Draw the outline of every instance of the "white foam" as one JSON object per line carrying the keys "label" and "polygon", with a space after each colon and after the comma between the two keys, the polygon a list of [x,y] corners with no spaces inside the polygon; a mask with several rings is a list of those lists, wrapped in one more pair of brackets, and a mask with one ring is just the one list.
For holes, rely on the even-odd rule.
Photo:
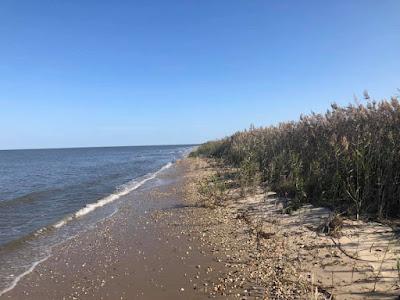
{"label": "white foam", "polygon": [[116,192],[106,197],[101,199],[94,203],[87,204],[86,206],[75,212],[73,216],[70,216],[61,220],[52,226],[57,229],[63,226],[75,218],[81,217],[91,212],[96,209],[112,202],[138,188],[145,183],[150,180],[155,178],[159,173],[173,165],[170,161],[169,163],[165,165],[157,171],[151,174],[146,175],[141,181],[134,180],[127,184],[123,186]]}
{"label": "white foam", "polygon": [[133,181],[129,184],[126,185],[121,189],[115,193],[108,196],[94,203],[87,204],[86,206],[75,213],[75,217],[81,217],[91,212],[96,209],[112,202],[138,188],[148,181],[155,178],[159,173],[168,168],[172,166],[172,162],[170,162],[164,166],[156,172],[148,175],[140,181]]}
{"label": "white foam", "polygon": [[55,227],[56,229],[61,227],[67,223],[67,222],[72,220],[74,218],[71,216],[68,217],[63,219],[57,223],[53,225],[54,229]]}
{"label": "white foam", "polygon": [[15,278],[9,287],[5,288],[5,289],[0,291],[0,297],[4,294],[8,292],[13,289],[22,278],[30,273],[34,270],[37,265],[43,262],[49,258],[51,256],[46,256],[46,257],[40,260],[35,262],[31,265],[29,269],[15,277]]}

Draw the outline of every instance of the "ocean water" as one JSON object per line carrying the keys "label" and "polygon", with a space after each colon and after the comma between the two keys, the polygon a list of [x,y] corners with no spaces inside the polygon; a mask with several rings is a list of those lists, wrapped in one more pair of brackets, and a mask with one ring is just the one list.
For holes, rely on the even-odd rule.
{"label": "ocean water", "polygon": [[52,246],[72,236],[84,228],[115,212],[117,207],[112,205],[116,200],[141,186],[144,183],[154,178],[157,174],[190,151],[192,146],[151,146],[129,147],[87,148],[0,151],[0,295],[15,285],[19,277],[28,272],[39,262],[47,258]]}

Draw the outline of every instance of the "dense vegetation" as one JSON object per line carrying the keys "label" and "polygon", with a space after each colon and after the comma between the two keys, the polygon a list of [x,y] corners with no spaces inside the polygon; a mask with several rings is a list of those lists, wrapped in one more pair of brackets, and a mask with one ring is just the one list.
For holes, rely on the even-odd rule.
{"label": "dense vegetation", "polygon": [[243,184],[260,184],[283,195],[293,198],[298,204],[307,203],[327,206],[358,217],[361,215],[382,218],[400,216],[400,103],[396,96],[389,101],[373,102],[365,95],[367,101],[365,105],[358,104],[341,107],[334,105],[324,114],[313,114],[306,116],[301,116],[299,121],[282,123],[277,126],[258,128],[252,127],[221,140],[208,142],[200,146],[192,155],[218,158],[231,165],[239,168]]}

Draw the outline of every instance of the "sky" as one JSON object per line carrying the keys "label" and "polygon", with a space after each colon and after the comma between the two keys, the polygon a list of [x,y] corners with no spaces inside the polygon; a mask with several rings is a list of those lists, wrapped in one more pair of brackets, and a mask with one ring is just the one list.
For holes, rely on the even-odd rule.
{"label": "sky", "polygon": [[250,126],[264,126],[297,119],[302,114],[326,111],[333,102],[344,105],[352,102],[366,90],[377,100],[399,94],[400,81],[400,0],[279,1],[255,0],[202,0],[106,1],[94,0],[45,1],[1,0],[0,5],[0,149],[201,143],[208,140],[223,137]]}

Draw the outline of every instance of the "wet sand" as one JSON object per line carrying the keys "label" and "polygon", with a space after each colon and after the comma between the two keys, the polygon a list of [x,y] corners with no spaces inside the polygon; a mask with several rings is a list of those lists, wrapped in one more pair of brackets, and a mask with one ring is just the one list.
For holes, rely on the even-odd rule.
{"label": "wet sand", "polygon": [[208,298],[212,283],[227,270],[223,264],[219,262],[211,255],[206,246],[201,244],[197,238],[181,234],[182,228],[175,221],[174,213],[168,213],[160,214],[156,212],[172,212],[185,206],[182,193],[185,164],[178,164],[159,177],[162,183],[154,188],[148,187],[127,196],[121,210],[111,217],[97,224],[95,228],[88,230],[56,247],[51,257],[35,268],[33,272],[24,277],[13,290],[3,295],[0,299],[167,299],[201,299]]}

